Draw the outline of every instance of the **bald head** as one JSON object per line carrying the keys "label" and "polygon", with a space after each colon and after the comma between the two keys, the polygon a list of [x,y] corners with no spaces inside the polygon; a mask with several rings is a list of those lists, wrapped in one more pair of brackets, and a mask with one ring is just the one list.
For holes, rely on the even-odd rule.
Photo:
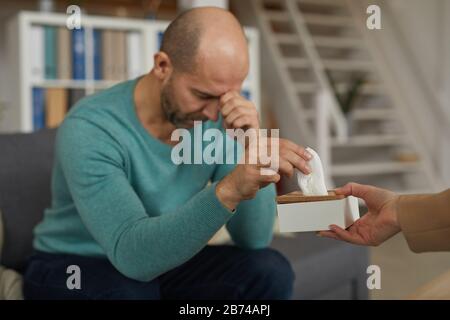
{"label": "bald head", "polygon": [[225,63],[224,59],[230,62],[238,63],[241,60],[244,64],[248,62],[248,54],[246,40],[243,30],[236,18],[228,11],[223,9],[212,7],[203,7],[189,10],[182,13],[170,24],[164,33],[160,50],[166,53],[169,57],[173,65],[174,70],[182,72],[194,72],[197,68],[199,62]]}

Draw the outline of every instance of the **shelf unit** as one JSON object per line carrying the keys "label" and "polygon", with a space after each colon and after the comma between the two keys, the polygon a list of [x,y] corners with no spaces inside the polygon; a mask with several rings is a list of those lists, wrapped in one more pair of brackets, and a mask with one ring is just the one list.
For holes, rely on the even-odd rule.
{"label": "shelf unit", "polygon": [[[99,80],[94,80],[94,65],[93,30],[95,29],[139,32],[141,43],[140,65],[144,74],[151,70],[153,63],[153,54],[158,51],[162,34],[168,25],[168,21],[147,20],[83,15],[81,24],[84,29],[85,57],[85,80],[61,79],[44,79],[36,81],[31,75],[31,59],[33,52],[33,41],[29,41],[32,26],[38,25],[45,26],[66,27],[66,14],[33,12],[23,11],[9,21],[7,32],[8,67],[7,74],[10,85],[6,98],[8,103],[0,119],[0,132],[34,132],[33,123],[32,89],[36,87],[49,88],[83,89],[87,95],[107,88],[121,81]],[[250,67],[249,74],[243,85],[242,90],[248,94],[256,106],[260,110],[259,44],[259,35],[257,29],[245,27],[244,30],[249,41]]]}

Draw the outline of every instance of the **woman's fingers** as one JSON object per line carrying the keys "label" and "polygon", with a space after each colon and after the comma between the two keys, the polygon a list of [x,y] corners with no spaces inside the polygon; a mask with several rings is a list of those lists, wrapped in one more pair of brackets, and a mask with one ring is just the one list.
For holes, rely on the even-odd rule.
{"label": "woman's fingers", "polygon": [[364,244],[361,238],[355,234],[343,229],[336,225],[331,225],[330,228],[331,231],[334,232],[339,240],[346,241],[350,243],[363,245]]}
{"label": "woman's fingers", "polygon": [[317,233],[318,235],[322,237],[331,238],[337,240],[339,240],[337,236],[334,232],[330,231],[321,231]]}

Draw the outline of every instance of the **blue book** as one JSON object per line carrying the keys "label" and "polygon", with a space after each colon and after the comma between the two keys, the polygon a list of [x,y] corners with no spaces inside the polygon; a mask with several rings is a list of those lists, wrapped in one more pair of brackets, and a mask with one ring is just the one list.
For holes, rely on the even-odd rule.
{"label": "blue book", "polygon": [[102,31],[98,29],[94,29],[93,32],[93,46],[94,74],[94,78],[95,80],[99,80],[103,79],[102,74]]}
{"label": "blue book", "polygon": [[242,89],[241,94],[245,99],[250,100],[251,100],[251,94],[249,90],[243,90]]}
{"label": "blue book", "polygon": [[32,97],[33,119],[33,130],[36,131],[45,127],[45,90],[46,89],[33,87],[32,90]]}
{"label": "blue book", "polygon": [[44,38],[45,44],[44,48],[45,64],[45,79],[57,79],[57,50],[56,27],[48,26],[44,26]]}
{"label": "blue book", "polygon": [[164,33],[163,31],[159,31],[157,37],[157,46],[158,50],[160,49],[162,42]]}
{"label": "blue book", "polygon": [[85,73],[85,32],[83,28],[79,29],[72,29],[72,61],[73,79],[79,80],[83,80],[86,78]]}

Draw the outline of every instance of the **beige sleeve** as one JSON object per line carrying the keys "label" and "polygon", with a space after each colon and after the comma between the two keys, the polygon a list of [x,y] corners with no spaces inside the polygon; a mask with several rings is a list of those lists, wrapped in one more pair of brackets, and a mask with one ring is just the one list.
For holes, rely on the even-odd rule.
{"label": "beige sleeve", "polygon": [[405,237],[411,250],[415,252],[438,251],[450,251],[450,189],[437,194],[421,195],[408,195],[400,196],[397,207],[398,219]]}

